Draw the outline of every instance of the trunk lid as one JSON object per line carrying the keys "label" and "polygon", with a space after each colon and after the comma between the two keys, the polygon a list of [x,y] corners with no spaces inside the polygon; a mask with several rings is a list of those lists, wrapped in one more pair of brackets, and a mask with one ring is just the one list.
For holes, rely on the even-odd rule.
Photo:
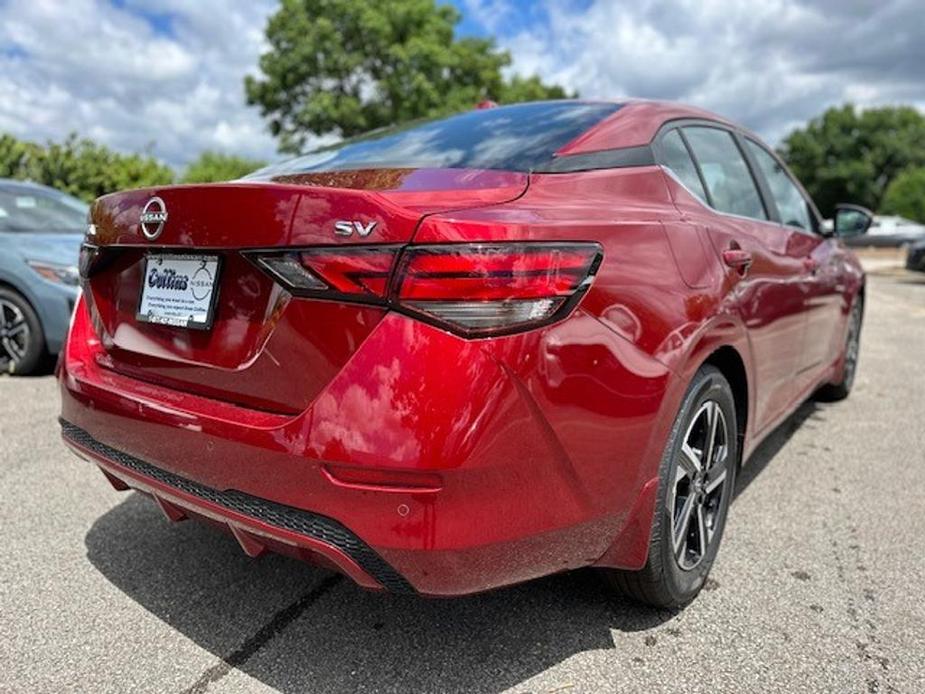
{"label": "trunk lid", "polygon": [[[501,203],[522,195],[528,180],[523,173],[462,169],[381,169],[278,176],[269,181],[177,186],[137,190],[105,196],[93,204],[88,242],[100,249],[84,286],[88,305],[105,351],[99,358],[103,366],[138,379],[266,411],[292,414],[304,410],[342,367],[386,312],[383,307],[293,298],[246,257],[241,251],[295,247],[404,244],[411,240],[421,219],[428,214]],[[147,256],[154,254],[199,254],[220,257],[212,326],[207,330],[171,327],[137,319]],[[153,197],[161,202],[147,211],[166,211],[166,220],[155,215],[144,225],[148,233],[161,232],[151,241],[142,232],[142,214]]]}

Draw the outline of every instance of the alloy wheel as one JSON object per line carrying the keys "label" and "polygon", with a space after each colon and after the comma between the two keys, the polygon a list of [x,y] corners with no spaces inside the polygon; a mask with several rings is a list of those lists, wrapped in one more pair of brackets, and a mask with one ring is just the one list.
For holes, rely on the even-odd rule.
{"label": "alloy wheel", "polygon": [[671,537],[673,553],[680,568],[688,572],[698,566],[705,557],[721,521],[722,509],[726,501],[729,458],[729,434],[725,417],[719,404],[713,400],[708,400],[699,407],[686,432],[677,463],[668,507],[671,515]]}
{"label": "alloy wheel", "polygon": [[0,298],[0,367],[7,368],[10,363],[15,363],[22,360],[28,352],[31,336],[31,332],[25,316],[20,308],[11,302]]}

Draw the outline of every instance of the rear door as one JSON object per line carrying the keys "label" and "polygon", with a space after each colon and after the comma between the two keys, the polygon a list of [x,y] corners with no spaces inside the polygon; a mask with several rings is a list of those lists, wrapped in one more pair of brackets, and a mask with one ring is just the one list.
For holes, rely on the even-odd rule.
{"label": "rear door", "polygon": [[733,134],[723,127],[710,124],[689,124],[679,128],[676,135],[666,133],[661,141],[672,143],[678,158],[683,160],[682,146],[693,160],[697,183],[683,184],[689,190],[696,188],[686,201],[677,200],[682,213],[707,229],[707,234],[726,271],[726,294],[735,297],[739,313],[748,330],[752,349],[755,392],[755,426],[760,430],[771,424],[789,405],[797,393],[793,379],[804,337],[803,292],[800,282],[803,269],[801,258],[804,251],[791,235],[771,220],[756,182]]}

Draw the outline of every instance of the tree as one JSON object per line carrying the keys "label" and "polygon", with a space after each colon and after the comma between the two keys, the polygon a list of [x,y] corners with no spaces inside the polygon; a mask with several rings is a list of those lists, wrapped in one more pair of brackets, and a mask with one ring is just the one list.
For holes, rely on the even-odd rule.
{"label": "tree", "polygon": [[880,210],[882,213],[899,215],[925,224],[925,167],[909,167],[901,172],[887,187]]}
{"label": "tree", "polygon": [[501,71],[512,62],[509,54],[496,48],[492,40],[454,37],[454,28],[460,20],[459,11],[448,5],[436,5],[434,0],[392,0],[375,4],[360,0],[283,0],[281,7],[269,20],[265,33],[271,48],[258,61],[262,76],[244,78],[248,104],[259,106],[283,152],[301,152],[309,136],[333,133],[347,138],[386,125],[468,109],[483,99],[505,102],[568,96],[561,87],[544,85],[538,77],[505,79]]}
{"label": "tree", "polygon": [[183,183],[223,182],[237,179],[264,166],[264,162],[251,160],[241,157],[206,151],[201,154],[198,159],[189,164],[182,178]]}
{"label": "tree", "polygon": [[0,175],[44,184],[88,201],[107,193],[124,189],[171,183],[174,179],[173,171],[150,156],[134,154],[122,154],[87,139],[79,139],[74,133],[60,143],[49,142],[44,146],[18,140],[8,135],[0,135]]}
{"label": "tree", "polygon": [[877,210],[890,183],[906,168],[925,166],[925,116],[912,107],[889,107],[858,110],[851,104],[828,110],[805,127],[794,131],[785,139],[781,149],[781,154],[810,193],[825,216],[831,216],[838,202],[853,202]]}
{"label": "tree", "polygon": [[35,157],[39,147],[31,143],[23,142],[7,134],[0,134],[0,178],[25,178],[29,161]]}
{"label": "tree", "polygon": [[554,85],[546,85],[535,75],[528,78],[515,75],[508,81],[502,82],[497,102],[507,104],[528,101],[533,101],[547,99],[559,99],[573,97],[564,88]]}
{"label": "tree", "polygon": [[152,157],[135,154],[121,154],[88,139],[79,139],[72,133],[63,143],[49,143],[42,154],[34,159],[29,169],[32,179],[89,201],[102,195],[119,190],[173,183],[174,177],[173,171]]}

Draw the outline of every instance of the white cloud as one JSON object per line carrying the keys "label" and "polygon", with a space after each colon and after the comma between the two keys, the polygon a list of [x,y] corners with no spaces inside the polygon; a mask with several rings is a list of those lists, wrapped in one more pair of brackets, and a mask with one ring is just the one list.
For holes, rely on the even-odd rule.
{"label": "white cloud", "polygon": [[0,5],[0,129],[30,140],[59,139],[74,131],[126,151],[149,150],[167,163],[180,168],[207,148],[262,159],[276,159],[275,145],[256,109],[244,106],[243,76],[254,69],[263,44],[265,21],[276,4],[270,0],[248,0],[231,5],[219,0],[124,0],[118,7],[108,0],[10,0]]}
{"label": "white cloud", "polygon": [[[851,100],[863,106],[898,102],[921,105],[925,97],[925,45],[915,27],[925,26],[925,6],[918,0],[678,0],[674,2],[595,0],[579,11],[574,4],[544,0],[548,22],[501,38],[499,44],[511,51],[516,72],[540,74],[546,80],[561,83],[587,97],[637,97],[684,101],[713,110],[753,128],[772,142],[831,105]],[[497,1],[471,0],[474,5],[484,10]],[[485,16],[504,15],[496,7]]]}
{"label": "white cloud", "polygon": [[[567,85],[587,97],[642,97],[684,101],[715,110],[752,128],[773,141],[830,105],[850,100],[863,105],[903,102],[925,105],[925,42],[918,40],[925,20],[923,0],[646,0],[588,0],[578,3],[549,0],[457,0],[475,23],[481,23],[515,59],[511,70]],[[255,73],[259,54],[266,49],[264,30],[267,18],[278,4],[271,0],[0,0],[0,130],[31,140],[60,139],[73,130],[125,151],[149,150],[175,167],[181,167],[207,148],[258,158],[276,159],[275,144],[257,110],[245,106],[243,75]]]}

